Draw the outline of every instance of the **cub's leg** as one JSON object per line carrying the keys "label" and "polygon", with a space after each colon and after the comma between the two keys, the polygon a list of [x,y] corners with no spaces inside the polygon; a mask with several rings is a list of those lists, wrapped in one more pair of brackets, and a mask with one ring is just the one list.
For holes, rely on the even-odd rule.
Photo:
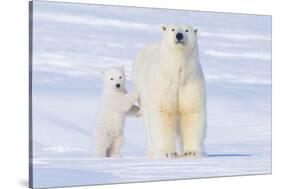
{"label": "cub's leg", "polygon": [[96,128],[94,138],[94,156],[97,157],[107,157],[107,152],[110,146],[111,142],[111,137],[102,129]]}
{"label": "cub's leg", "polygon": [[115,137],[113,140],[108,152],[109,157],[120,157],[121,155],[120,156],[120,151],[124,141],[124,139],[123,135],[118,135],[120,136]]}

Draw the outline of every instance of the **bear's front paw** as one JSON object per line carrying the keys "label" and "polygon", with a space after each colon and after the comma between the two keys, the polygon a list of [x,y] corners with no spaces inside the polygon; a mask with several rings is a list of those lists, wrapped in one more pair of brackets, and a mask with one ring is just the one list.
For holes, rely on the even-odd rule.
{"label": "bear's front paw", "polygon": [[194,158],[198,158],[202,156],[201,152],[197,151],[187,151],[183,153],[182,156],[183,157],[187,157],[188,158],[189,157]]}
{"label": "bear's front paw", "polygon": [[168,158],[175,158],[179,157],[179,154],[177,152],[174,152],[170,153],[166,153],[165,157]]}

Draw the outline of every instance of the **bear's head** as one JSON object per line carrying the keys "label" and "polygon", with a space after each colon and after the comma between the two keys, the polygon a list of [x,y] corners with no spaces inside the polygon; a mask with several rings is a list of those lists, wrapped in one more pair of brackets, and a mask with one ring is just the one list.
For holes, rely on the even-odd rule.
{"label": "bear's head", "polygon": [[113,91],[125,92],[125,83],[126,79],[125,78],[125,73],[123,65],[122,67],[112,67],[103,71],[103,81],[104,89],[108,90]]}
{"label": "bear's head", "polygon": [[169,48],[169,50],[180,50],[189,51],[193,49],[197,44],[197,39],[198,29],[196,29],[188,25],[174,24],[172,25],[162,25],[161,28],[163,32],[163,37],[162,41],[165,45],[165,46]]}

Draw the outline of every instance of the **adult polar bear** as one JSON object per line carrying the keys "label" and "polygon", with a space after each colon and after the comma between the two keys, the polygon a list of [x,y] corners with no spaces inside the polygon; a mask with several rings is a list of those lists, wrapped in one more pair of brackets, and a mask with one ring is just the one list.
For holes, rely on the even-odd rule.
{"label": "adult polar bear", "polygon": [[[162,25],[163,35],[162,40],[157,44],[150,45],[143,49],[137,56],[133,65],[132,73],[133,81],[140,92],[140,100],[141,110],[145,126],[147,142],[147,155],[155,157],[194,156],[199,156],[203,154],[203,142],[205,137],[206,119],[206,106],[205,83],[203,73],[199,61],[197,39],[197,30],[190,26],[177,24],[177,25]],[[177,153],[176,145],[177,135],[180,140],[180,146],[179,153]]]}

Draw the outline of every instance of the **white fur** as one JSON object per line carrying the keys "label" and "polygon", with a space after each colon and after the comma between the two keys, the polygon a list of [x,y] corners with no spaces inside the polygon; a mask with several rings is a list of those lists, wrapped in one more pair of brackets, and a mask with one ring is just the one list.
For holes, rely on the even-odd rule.
{"label": "white fur", "polygon": [[[138,55],[133,65],[133,69],[132,74],[134,83],[140,94],[140,100],[141,110],[145,125],[147,142],[148,147],[147,152],[148,156],[165,157],[173,156],[177,150],[176,147],[177,134],[180,140],[180,146],[179,153],[185,156],[200,156],[203,151],[203,143],[206,125],[206,108],[205,83],[203,73],[199,61],[197,39],[197,30],[190,26],[184,25],[171,25],[167,26],[162,26],[163,33],[163,37],[160,43],[150,45],[143,49]],[[180,32],[183,34],[182,43],[177,43],[176,34]]]}
{"label": "white fur", "polygon": [[[131,109],[137,109],[133,104],[139,97],[138,92],[134,91],[130,93],[126,94],[125,83],[125,74],[123,69],[114,67],[109,69],[104,72],[103,79],[103,89],[100,101],[100,105],[97,114],[96,119],[96,123],[94,141],[95,145],[94,152],[95,157],[119,157],[121,148],[124,140],[123,132],[123,128],[126,114]],[[120,88],[116,88],[116,84],[120,84]]]}

